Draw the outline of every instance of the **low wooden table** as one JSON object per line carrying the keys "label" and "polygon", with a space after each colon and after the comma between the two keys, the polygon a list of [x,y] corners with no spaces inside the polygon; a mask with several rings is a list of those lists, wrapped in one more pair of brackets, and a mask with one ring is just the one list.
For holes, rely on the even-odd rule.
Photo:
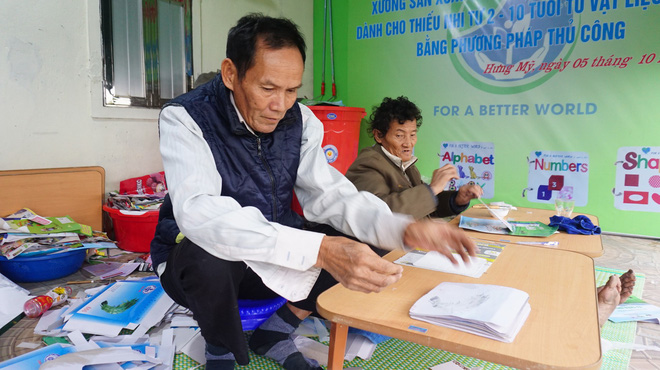
{"label": "low wooden table", "polygon": [[[349,326],[488,361],[518,368],[579,369],[599,369],[602,358],[593,260],[585,255],[573,252],[508,244],[486,273],[480,279],[405,266],[403,276],[399,281],[379,293],[365,294],[349,290],[338,284],[319,296],[317,306],[319,313],[332,322],[328,369],[342,369]],[[530,295],[531,313],[513,343],[506,343],[467,333],[411,319],[408,312],[413,303],[437,285],[445,281],[501,285],[521,289]],[[402,256],[405,252],[395,251],[388,254],[385,258],[392,261]]]}
{"label": "low wooden table", "polygon": [[[583,235],[569,234],[563,231],[552,235],[548,237],[534,237],[516,236],[486,233],[469,230],[465,230],[471,238],[502,242],[504,240],[514,243],[518,242],[551,241],[558,241],[557,247],[544,247],[577,252],[593,258],[603,255],[603,247],[600,235]],[[506,217],[507,221],[538,221],[548,224],[550,217],[555,215],[555,210],[549,210],[519,207],[517,210],[511,210]],[[495,219],[486,208],[473,207],[460,214],[470,217]],[[595,225],[599,224],[598,217],[584,213]],[[450,221],[450,223],[458,226],[461,216],[459,215]],[[581,214],[575,212],[572,217]]]}

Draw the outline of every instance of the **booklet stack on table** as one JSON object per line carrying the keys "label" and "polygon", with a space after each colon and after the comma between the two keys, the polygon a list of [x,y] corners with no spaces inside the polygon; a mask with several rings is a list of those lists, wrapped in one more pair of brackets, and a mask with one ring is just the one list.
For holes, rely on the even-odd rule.
{"label": "booklet stack on table", "polygon": [[526,292],[513,288],[493,285],[443,282],[421,298],[412,306],[409,312],[411,318],[505,342],[512,342],[522,327],[530,312],[529,296]]}

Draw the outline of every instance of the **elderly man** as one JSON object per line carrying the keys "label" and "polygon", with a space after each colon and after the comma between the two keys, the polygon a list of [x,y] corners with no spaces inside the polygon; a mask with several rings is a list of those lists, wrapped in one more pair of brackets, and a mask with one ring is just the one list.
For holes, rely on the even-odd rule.
{"label": "elderly man", "polygon": [[463,185],[456,191],[443,191],[450,180],[459,178],[456,168],[449,164],[434,170],[429,185],[422,181],[420,173],[415,164],[418,160],[413,154],[417,139],[417,132],[422,123],[422,116],[418,107],[404,96],[393,99],[386,97],[370,116],[370,131],[376,142],[374,146],[363,149],[347,171],[346,176],[355,185],[358,190],[371,192],[386,202],[393,212],[408,214],[418,219],[429,217],[445,217],[458,214],[468,207],[471,199],[479,198],[483,193],[483,189],[478,185]]}
{"label": "elderly man", "polygon": [[[233,369],[235,363],[248,364],[248,346],[242,331],[237,299],[265,299],[280,295],[289,301],[254,332],[249,341],[249,347],[258,354],[273,358],[288,369],[318,369],[318,364],[305,358],[297,350],[290,336],[302,319],[315,310],[317,295],[338,282],[356,291],[377,292],[400,279],[403,268],[381,258],[367,245],[352,238],[386,249],[414,247],[438,251],[454,261],[452,252],[458,252],[464,260],[475,253],[475,244],[457,228],[433,222],[416,222],[408,216],[393,214],[385,204],[371,194],[357,191],[351,183],[327,163],[321,148],[323,126],[308,108],[296,102],[305,63],[305,43],[295,24],[286,19],[250,14],[240,19],[228,34],[227,58],[222,61],[220,74],[211,81],[175,99],[162,109],[159,121],[162,157],[170,192],[162,207],[156,232],[151,248],[153,261],[165,291],[178,303],[192,311],[206,341],[207,369]],[[307,220],[318,226],[305,226],[305,220],[292,211],[290,206],[294,189]],[[321,229],[338,231],[316,232]]]}

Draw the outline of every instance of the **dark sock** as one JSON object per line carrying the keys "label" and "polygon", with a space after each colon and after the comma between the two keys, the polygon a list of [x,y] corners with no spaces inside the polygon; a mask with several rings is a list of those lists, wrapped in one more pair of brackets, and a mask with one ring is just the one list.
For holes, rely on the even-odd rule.
{"label": "dark sock", "polygon": [[227,348],[219,346],[215,346],[208,343],[206,343],[206,349],[205,353],[206,361],[206,370],[234,370],[235,360],[233,353],[229,352]]}
{"label": "dark sock", "polygon": [[321,369],[315,360],[307,359],[299,352],[294,343],[291,336],[302,320],[295,316],[285,304],[279,309],[267,320],[258,328],[254,331],[249,341],[250,348],[256,353],[273,359],[279,363],[286,369],[290,370],[309,369]]}

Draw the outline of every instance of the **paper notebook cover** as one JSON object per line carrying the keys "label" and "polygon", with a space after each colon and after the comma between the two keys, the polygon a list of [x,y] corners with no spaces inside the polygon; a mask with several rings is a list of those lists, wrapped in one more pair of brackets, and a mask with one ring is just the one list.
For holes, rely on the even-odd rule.
{"label": "paper notebook cover", "polygon": [[528,293],[514,288],[493,285],[443,282],[421,298],[412,306],[409,312],[411,318],[505,342],[512,342],[526,320],[531,310]]}
{"label": "paper notebook cover", "polygon": [[149,280],[140,280],[132,281],[126,280],[113,283],[73,311],[63,329],[69,331],[80,330],[84,333],[103,335],[111,335],[119,332],[122,328],[135,329],[148,315],[150,311],[156,307],[161,299],[166,296],[159,281]]}

